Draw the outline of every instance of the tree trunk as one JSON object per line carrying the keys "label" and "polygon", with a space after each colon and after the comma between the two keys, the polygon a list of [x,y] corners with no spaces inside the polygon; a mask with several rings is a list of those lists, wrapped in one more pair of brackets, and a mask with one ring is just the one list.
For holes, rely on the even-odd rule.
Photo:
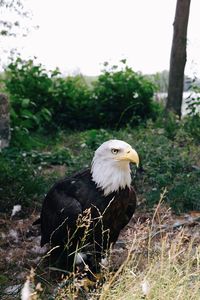
{"label": "tree trunk", "polygon": [[168,90],[168,94],[166,108],[167,111],[172,111],[176,114],[181,118],[181,110],[183,93],[184,81],[184,72],[186,61],[186,55],[187,33],[188,22],[189,16],[190,4],[191,0],[177,0],[176,10],[174,24],[173,23],[174,29],[173,38],[171,51],[170,62],[169,81]]}

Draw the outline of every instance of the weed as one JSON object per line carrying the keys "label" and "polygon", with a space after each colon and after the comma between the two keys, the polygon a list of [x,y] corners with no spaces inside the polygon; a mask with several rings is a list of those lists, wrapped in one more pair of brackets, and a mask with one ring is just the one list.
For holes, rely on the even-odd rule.
{"label": "weed", "polygon": [[186,210],[200,209],[199,194],[200,179],[199,172],[199,156],[198,145],[188,133],[184,129],[182,124],[177,130],[173,140],[166,135],[164,128],[155,128],[153,123],[149,122],[147,127],[141,127],[133,129],[130,126],[125,129],[117,131],[99,130],[90,130],[82,132],[59,132],[58,135],[51,138],[39,136],[32,137],[32,151],[29,146],[22,150],[12,147],[5,150],[0,154],[1,184],[1,198],[3,202],[8,203],[10,209],[12,204],[19,204],[25,202],[27,206],[32,205],[33,198],[38,203],[47,190],[49,184],[62,175],[45,173],[44,171],[49,168],[54,169],[54,165],[65,165],[67,175],[90,166],[95,149],[106,140],[115,138],[125,140],[135,148],[139,154],[141,163],[141,169],[139,169],[133,179],[136,187],[139,200],[143,208],[147,206],[151,207],[158,202],[160,192],[166,187],[168,191],[166,201],[174,209],[178,212]]}
{"label": "weed", "polygon": [[195,223],[195,219],[191,224],[196,227],[196,231],[190,226],[186,226],[177,219],[163,203],[166,196],[166,190],[159,199],[159,203],[154,212],[146,215],[146,221],[141,222],[139,217],[136,223],[132,222],[122,237],[126,238],[126,247],[127,251],[123,250],[126,254],[123,262],[114,273],[113,270],[114,257],[116,249],[113,249],[108,260],[109,264],[102,270],[101,279],[92,282],[86,278],[84,274],[80,274],[74,273],[64,276],[54,291],[52,299],[61,300],[68,299],[123,300],[135,299],[137,300],[146,298],[150,300],[179,299],[187,300],[192,299],[196,300],[199,299],[200,284],[199,279],[200,266],[199,237],[196,233],[199,226]]}

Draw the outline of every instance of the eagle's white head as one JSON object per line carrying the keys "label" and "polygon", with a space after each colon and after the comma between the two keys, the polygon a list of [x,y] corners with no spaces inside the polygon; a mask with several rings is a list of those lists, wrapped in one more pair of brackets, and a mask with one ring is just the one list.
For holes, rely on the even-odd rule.
{"label": "eagle's white head", "polygon": [[93,158],[91,171],[92,175],[92,180],[98,185],[96,186],[100,188],[104,191],[104,195],[107,195],[115,191],[117,191],[121,188],[130,187],[131,183],[131,177],[130,162],[136,163],[137,167],[139,164],[139,158],[137,152],[127,143],[123,141],[119,140],[110,140],[103,143],[95,152],[94,158]]}

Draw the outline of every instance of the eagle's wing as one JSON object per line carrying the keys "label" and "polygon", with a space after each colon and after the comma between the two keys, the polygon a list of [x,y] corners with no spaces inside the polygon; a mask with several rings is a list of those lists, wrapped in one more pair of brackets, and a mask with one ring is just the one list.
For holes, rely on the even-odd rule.
{"label": "eagle's wing", "polygon": [[137,198],[135,190],[133,187],[134,186],[131,186],[129,194],[129,202],[126,212],[128,222],[127,223],[129,222],[133,215],[135,211],[137,203]]}
{"label": "eagle's wing", "polygon": [[70,181],[62,181],[55,184],[46,196],[43,203],[41,215],[41,247],[45,244],[50,242],[54,245],[59,244],[63,241],[63,242],[67,240],[67,235],[73,230],[76,225],[77,216],[82,213],[82,208],[80,203],[74,196],[69,194],[69,189]]}

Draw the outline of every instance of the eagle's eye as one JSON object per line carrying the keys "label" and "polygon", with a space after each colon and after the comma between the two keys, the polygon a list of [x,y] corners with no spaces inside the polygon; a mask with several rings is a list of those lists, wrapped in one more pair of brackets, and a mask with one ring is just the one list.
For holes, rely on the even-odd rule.
{"label": "eagle's eye", "polygon": [[112,154],[116,155],[119,151],[119,149],[113,148],[111,150]]}

